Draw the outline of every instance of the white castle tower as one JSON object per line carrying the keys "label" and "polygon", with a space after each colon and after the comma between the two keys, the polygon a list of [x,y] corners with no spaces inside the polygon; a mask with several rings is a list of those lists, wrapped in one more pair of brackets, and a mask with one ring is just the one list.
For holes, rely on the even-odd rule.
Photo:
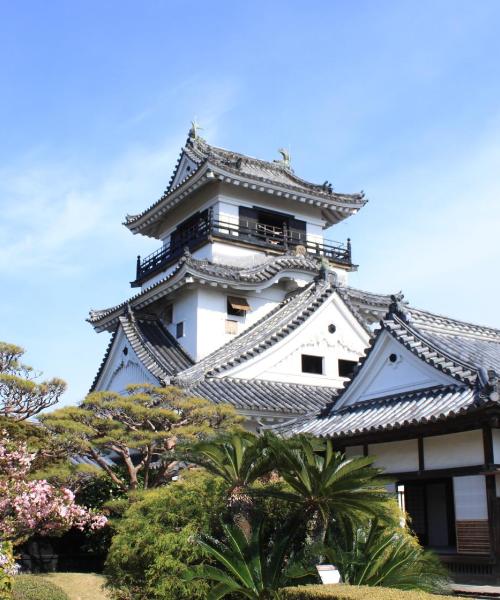
{"label": "white castle tower", "polygon": [[348,194],[336,193],[328,182],[317,185],[301,179],[292,170],[288,153],[280,149],[281,159],[269,162],[211,146],[198,135],[194,123],[164,195],[140,214],[127,217],[125,225],[131,232],[159,239],[159,250],[138,261],[133,287],[139,292],[116,307],[91,312],[88,320],[97,332],[108,331],[114,335],[91,389],[121,391],[130,383],[176,384],[216,402],[229,402],[249,418],[249,426],[295,417],[321,408],[343,385],[369,341],[371,322],[385,313],[389,298],[357,291],[347,286],[348,273],[356,268],[352,261],[350,240],[340,243],[327,240],[323,233],[365,206],[364,193]]}

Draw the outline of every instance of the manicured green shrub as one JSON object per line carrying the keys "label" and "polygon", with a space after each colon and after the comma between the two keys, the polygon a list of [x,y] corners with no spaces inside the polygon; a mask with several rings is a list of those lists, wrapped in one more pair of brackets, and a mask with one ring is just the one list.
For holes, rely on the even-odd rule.
{"label": "manicured green shrub", "polygon": [[[419,591],[404,591],[397,589],[366,586],[352,586],[339,584],[341,585],[318,585],[302,586],[282,589],[281,593],[283,600],[436,600],[444,597]],[[460,597],[454,597],[455,600],[460,600]]]}
{"label": "manicured green shrub", "polygon": [[116,534],[113,538],[106,565],[105,573],[115,598],[141,600],[205,600],[210,584],[204,581],[186,582],[181,578],[189,566],[198,563],[204,556],[202,548],[194,541],[199,533],[212,533],[218,529],[220,515],[225,511],[225,497],[223,481],[196,470],[182,475],[184,480],[156,489],[141,493],[118,522]]}
{"label": "manicured green shrub", "polygon": [[20,575],[15,577],[13,587],[13,600],[70,600],[66,593],[58,586],[44,579],[40,576],[34,575]]}

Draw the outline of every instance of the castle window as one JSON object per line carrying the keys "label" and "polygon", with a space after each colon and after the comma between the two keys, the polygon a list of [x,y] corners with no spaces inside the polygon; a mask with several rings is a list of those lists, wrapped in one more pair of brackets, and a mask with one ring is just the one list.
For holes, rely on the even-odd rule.
{"label": "castle window", "polygon": [[244,317],[251,309],[246,299],[241,297],[237,297],[229,296],[227,299],[227,314],[233,316],[237,316]]}
{"label": "castle window", "polygon": [[183,321],[176,323],[176,338],[178,339],[184,337],[184,321]]}
{"label": "castle window", "polygon": [[164,321],[166,325],[169,325],[173,323],[173,306],[174,305],[170,304],[165,308],[164,315]]}
{"label": "castle window", "polygon": [[358,362],[349,360],[339,359],[338,362],[338,371],[340,377],[351,378],[353,374],[354,369]]}
{"label": "castle window", "polygon": [[323,357],[319,356],[311,355],[307,355],[303,354],[301,357],[302,367],[302,373],[323,374],[323,365],[324,361]]}

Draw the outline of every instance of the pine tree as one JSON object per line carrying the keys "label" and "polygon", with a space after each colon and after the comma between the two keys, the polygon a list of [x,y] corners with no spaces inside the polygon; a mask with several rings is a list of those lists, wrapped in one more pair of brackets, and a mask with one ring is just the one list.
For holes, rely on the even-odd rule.
{"label": "pine tree", "polygon": [[149,385],[134,385],[128,387],[125,394],[108,391],[90,393],[78,407],[66,407],[41,417],[41,421],[49,431],[55,435],[59,444],[65,447],[68,453],[86,457],[99,465],[115,484],[124,490],[155,487],[171,479],[177,472],[179,464],[174,451],[179,443],[208,439],[215,434],[236,429],[241,419],[230,405],[215,404],[204,399],[187,395],[184,391],[174,387],[156,387]]}
{"label": "pine tree", "polygon": [[58,378],[54,378],[48,381],[36,382],[35,380],[42,375],[20,361],[26,350],[16,345],[0,341],[0,416],[19,421],[25,420],[52,406],[57,402],[66,388],[65,382]]}

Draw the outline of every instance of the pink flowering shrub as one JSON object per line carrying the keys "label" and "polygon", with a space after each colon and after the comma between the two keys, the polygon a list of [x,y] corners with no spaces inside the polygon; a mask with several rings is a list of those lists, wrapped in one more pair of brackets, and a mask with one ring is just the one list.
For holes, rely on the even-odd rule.
{"label": "pink flowering shrub", "polygon": [[36,455],[29,453],[25,444],[14,443],[5,432],[1,432],[0,447],[0,541],[10,540],[17,544],[31,534],[54,534],[75,527],[80,529],[89,528],[93,530],[103,527],[107,521],[106,517],[98,515],[75,503],[73,491],[65,488],[56,488],[44,480],[28,480],[30,469]]}

